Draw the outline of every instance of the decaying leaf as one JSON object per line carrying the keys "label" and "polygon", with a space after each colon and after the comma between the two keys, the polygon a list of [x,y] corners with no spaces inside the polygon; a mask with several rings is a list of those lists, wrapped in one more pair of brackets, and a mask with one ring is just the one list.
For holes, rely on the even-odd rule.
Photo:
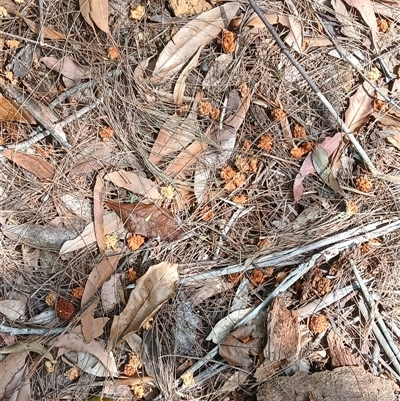
{"label": "decaying leaf", "polygon": [[188,23],[177,32],[163,50],[158,59],[153,74],[154,81],[163,81],[174,75],[198,50],[200,46],[205,46],[220,34],[221,30],[227,26],[236,13],[239,7],[239,3],[228,3],[203,13]]}
{"label": "decaying leaf", "polygon": [[128,172],[124,170],[119,170],[108,174],[104,178],[105,180],[109,180],[119,187],[124,188],[136,194],[142,195],[149,199],[158,200],[161,196],[160,189],[156,183],[133,172]]}
{"label": "decaying leaf", "polygon": [[7,354],[26,352],[33,352],[42,355],[53,363],[57,363],[56,362],[53,357],[46,347],[41,344],[37,342],[26,343],[18,342],[14,344],[0,349],[0,354],[4,355]]}
{"label": "decaying leaf", "polygon": [[331,0],[332,7],[334,8],[336,17],[342,25],[341,32],[345,35],[352,38],[359,39],[360,35],[356,31],[352,22],[350,16],[344,3],[340,0]]}
{"label": "decaying leaf", "polygon": [[[23,352],[19,353],[13,354],[8,355],[4,361],[0,362],[0,399],[5,399],[15,390],[20,386],[22,382],[25,378],[26,372],[25,365],[28,352]],[[30,399],[29,394],[29,381],[28,383],[28,392],[24,391],[27,398],[23,398],[20,400],[26,400]]]}
{"label": "decaying leaf", "polygon": [[76,236],[76,232],[73,230],[54,225],[41,226],[32,224],[21,224],[23,225],[11,226],[11,225],[3,227],[3,234],[12,240],[29,246],[33,248],[48,250],[54,250],[58,251],[68,240],[70,240]]}
{"label": "decaying leaf", "polygon": [[226,360],[229,365],[234,366],[238,366],[249,369],[253,366],[255,357],[261,353],[262,351],[261,345],[262,339],[258,337],[252,338],[255,328],[254,326],[242,326],[229,335],[219,346],[219,353],[222,358]]}
{"label": "decaying leaf", "polygon": [[[84,230],[79,236],[72,240],[66,241],[63,244],[60,251],[60,256],[66,253],[81,249],[86,246],[88,246],[96,242],[96,237],[94,231],[94,225],[95,224],[91,223],[86,226]],[[107,213],[104,217],[104,234],[110,234],[116,230],[119,226],[121,222],[117,214],[113,213]]]}
{"label": "decaying leaf", "polygon": [[278,361],[285,360],[289,363],[297,358],[300,350],[300,343],[301,337],[299,324],[297,314],[295,311],[291,311],[286,308],[283,298],[277,297],[274,300],[267,318],[267,336],[266,334],[267,343],[264,349],[264,355],[267,361]]}
{"label": "decaying leaf", "polygon": [[114,308],[121,300],[121,294],[123,294],[124,289],[121,280],[121,274],[113,274],[110,279],[106,281],[103,285],[101,289],[101,298],[102,306],[105,312],[107,312],[114,309]]}
{"label": "decaying leaf", "polygon": [[25,312],[26,308],[26,302],[24,302],[20,300],[15,299],[13,300],[1,300],[0,303],[0,314],[4,315],[8,319],[11,321],[22,320],[26,320]]}
{"label": "decaying leaf", "polygon": [[217,344],[223,340],[233,328],[238,321],[239,321],[246,315],[250,312],[251,308],[247,308],[245,309],[237,310],[231,313],[224,318],[219,321],[214,327],[206,339],[206,341],[212,341]]}
{"label": "decaying leaf", "polygon": [[232,54],[220,54],[214,61],[206,75],[203,80],[202,85],[203,89],[206,89],[218,86],[220,83],[220,81],[226,77],[226,71],[228,67],[232,62],[233,58]]}
{"label": "decaying leaf", "polygon": [[345,348],[340,335],[331,330],[327,337],[328,346],[331,357],[331,363],[333,367],[348,366],[362,366],[363,363],[357,355],[352,354],[349,349]]}
{"label": "decaying leaf", "polygon": [[2,155],[6,157],[10,160],[26,170],[28,170],[42,181],[51,180],[53,179],[55,172],[54,168],[45,160],[39,156],[22,153],[17,152],[12,150],[7,149],[2,152]]}
{"label": "decaying leaf", "polygon": [[81,13],[86,22],[94,29],[94,24],[101,30],[106,33],[109,33],[108,18],[108,0],[79,0],[79,4]]}
{"label": "decaying leaf", "polygon": [[36,120],[20,106],[11,100],[9,100],[0,95],[0,121],[7,122],[19,122],[29,124],[36,124]]}
{"label": "decaying leaf", "polygon": [[354,95],[350,97],[349,101],[349,105],[345,113],[344,121],[350,131],[358,131],[368,120],[371,115],[374,111],[373,105],[374,93],[375,91],[373,87],[366,82],[360,85]]}
{"label": "decaying leaf", "polygon": [[107,369],[112,376],[115,377],[119,376],[119,373],[116,364],[114,356],[111,352],[107,352],[99,341],[94,340],[88,343],[84,339],[82,335],[72,332],[70,333],[64,334],[58,337],[57,341],[55,342],[54,346],[60,348],[58,355],[59,356],[68,350],[70,350],[89,353],[96,357]]}
{"label": "decaying leaf", "polygon": [[74,60],[69,57],[65,57],[61,59],[57,59],[53,57],[43,57],[39,60],[44,63],[48,69],[53,70],[59,73],[70,80],[77,81],[88,78],[90,76],[89,72],[85,70],[82,66],[78,65]]}
{"label": "decaying leaf", "polygon": [[100,253],[104,253],[106,248],[105,236],[104,227],[103,204],[103,195],[104,183],[103,179],[104,171],[102,171],[97,175],[95,185],[93,191],[93,218],[94,230],[97,243]]}
{"label": "decaying leaf", "polygon": [[178,265],[168,262],[161,262],[161,263],[150,267],[146,274],[137,280],[136,287],[131,293],[128,301],[123,312],[119,316],[115,316],[112,324],[109,341],[109,348],[113,348],[119,341],[133,332],[137,332],[161,307],[173,292],[175,284],[179,277],[178,270]]}
{"label": "decaying leaf", "polygon": [[[93,268],[87,280],[81,301],[81,307],[85,306],[96,293],[99,288],[111,277],[115,270],[122,255],[114,255],[112,256],[106,257]],[[95,301],[85,312],[81,318],[82,328],[81,326],[82,333],[86,341],[89,342],[98,337],[94,331],[93,321],[94,321],[93,311],[97,305],[97,301]]]}
{"label": "decaying leaf", "polygon": [[311,153],[311,157],[314,168],[323,181],[332,189],[337,192],[342,192],[340,185],[338,181],[334,175],[332,170],[330,166],[330,162],[326,150],[318,146],[316,146]]}
{"label": "decaying leaf", "polygon": [[56,40],[65,40],[66,38],[64,34],[59,32],[52,28],[45,26],[43,27],[38,23],[30,19],[19,13],[15,13],[18,17],[22,18],[32,32],[38,35],[39,35],[43,28],[43,36],[45,39]]}
{"label": "decaying leaf", "polygon": [[183,235],[183,231],[173,217],[169,214],[167,210],[153,204],[133,203],[121,203],[110,201],[105,201],[105,204],[112,209],[119,215],[127,229],[133,233],[149,238],[159,238],[162,240],[171,241],[179,239]]}
{"label": "decaying leaf", "polygon": [[[304,190],[303,181],[306,176],[315,172],[315,170],[312,161],[311,154],[309,154],[304,161],[295,179],[293,190],[294,195],[296,202],[300,199],[302,195]],[[343,133],[339,132],[332,137],[327,138],[321,143],[318,146],[325,150],[328,157],[330,157],[334,151],[338,148],[342,141]]]}

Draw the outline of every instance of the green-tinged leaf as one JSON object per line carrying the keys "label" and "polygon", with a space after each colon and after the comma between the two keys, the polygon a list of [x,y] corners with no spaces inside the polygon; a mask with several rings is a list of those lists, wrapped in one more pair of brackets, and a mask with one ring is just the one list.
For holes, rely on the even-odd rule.
{"label": "green-tinged leaf", "polygon": [[335,178],[329,165],[329,158],[326,150],[319,146],[316,146],[313,150],[312,155],[312,159],[313,165],[317,173],[326,184],[331,188],[337,192],[341,192],[341,188],[339,183],[336,178]]}
{"label": "green-tinged leaf", "polygon": [[57,363],[56,362],[52,355],[48,352],[47,348],[42,345],[42,344],[36,342],[30,343],[26,343],[18,342],[10,346],[0,349],[0,354],[10,354],[15,353],[32,352],[37,353],[44,356],[46,358],[53,363]]}

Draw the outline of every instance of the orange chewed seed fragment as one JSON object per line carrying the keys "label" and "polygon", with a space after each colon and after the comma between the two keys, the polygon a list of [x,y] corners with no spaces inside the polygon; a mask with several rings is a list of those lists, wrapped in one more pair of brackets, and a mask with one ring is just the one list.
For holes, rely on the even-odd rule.
{"label": "orange chewed seed fragment", "polygon": [[364,176],[358,177],[355,182],[356,186],[356,188],[360,191],[364,192],[368,192],[371,191],[372,187],[372,184],[368,177],[365,174]]}
{"label": "orange chewed seed fragment", "polygon": [[233,169],[233,168],[229,166],[226,166],[222,168],[220,172],[220,176],[223,180],[227,182],[235,178],[236,173]]}
{"label": "orange chewed seed fragment", "polygon": [[305,128],[298,124],[296,124],[293,129],[292,133],[294,138],[305,138],[307,134]]}
{"label": "orange chewed seed fragment", "polygon": [[137,275],[136,271],[132,268],[129,268],[127,272],[125,274],[125,280],[130,283],[135,283],[137,280]]}
{"label": "orange chewed seed fragment", "polygon": [[286,114],[282,109],[278,108],[273,110],[272,109],[271,116],[273,120],[279,120],[283,119],[286,115]]}
{"label": "orange chewed seed fragment", "polygon": [[108,54],[107,54],[109,59],[114,60],[118,59],[119,57],[119,53],[115,47],[114,46],[110,46],[108,49]]}
{"label": "orange chewed seed fragment", "polygon": [[75,297],[73,298],[81,300],[84,292],[84,288],[82,287],[76,287],[72,289],[71,292],[72,297]]}
{"label": "orange chewed seed fragment", "polygon": [[222,35],[222,41],[221,45],[222,47],[222,51],[227,54],[232,54],[235,50],[235,37],[234,33],[228,30],[224,29],[223,28]]}
{"label": "orange chewed seed fragment", "polygon": [[236,203],[237,204],[245,204],[243,203],[247,202],[247,196],[242,194],[243,195],[236,195],[232,197],[232,201]]}
{"label": "orange chewed seed fragment", "polygon": [[271,150],[272,146],[272,141],[269,135],[265,134],[260,139],[257,145],[257,147],[267,152]]}
{"label": "orange chewed seed fragment", "polygon": [[130,250],[136,250],[140,248],[140,247],[144,242],[145,238],[139,235],[133,235],[127,238],[127,245]]}
{"label": "orange chewed seed fragment", "polygon": [[327,329],[328,325],[328,323],[326,317],[322,315],[317,315],[319,316],[313,316],[310,320],[309,324],[309,328],[313,333],[318,334],[322,333],[323,332]]}
{"label": "orange chewed seed fragment", "polygon": [[377,19],[377,23],[378,29],[379,31],[385,33],[390,27],[390,22],[386,19]]}
{"label": "orange chewed seed fragment", "polygon": [[75,308],[72,304],[72,303],[63,298],[59,298],[56,303],[56,315],[60,318],[64,320],[69,320],[75,312]]}
{"label": "orange chewed seed fragment", "polygon": [[110,127],[104,127],[99,133],[99,137],[104,141],[108,140],[109,139],[113,136],[114,130]]}

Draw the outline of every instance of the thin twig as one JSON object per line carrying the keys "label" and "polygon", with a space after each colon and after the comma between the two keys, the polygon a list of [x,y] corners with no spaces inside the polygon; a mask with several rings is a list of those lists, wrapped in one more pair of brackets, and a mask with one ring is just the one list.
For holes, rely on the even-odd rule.
{"label": "thin twig", "polygon": [[43,0],[39,0],[39,23],[40,25],[38,39],[40,46],[43,46],[44,42],[44,2]]}
{"label": "thin twig", "polygon": [[371,160],[357,140],[328,100],[322,93],[303,68],[296,60],[290,52],[271,24],[267,20],[262,12],[254,0],[248,0],[251,6],[269,31],[285,55],[302,76],[310,87],[316,94],[332,116],[335,118],[340,127],[354,147],[370,171],[374,175],[380,175],[379,171],[374,166]]}
{"label": "thin twig", "polygon": [[56,98],[51,102],[49,103],[48,108],[53,109],[60,104],[66,99],[74,94],[78,92],[82,92],[93,85],[93,81],[87,81],[74,86],[64,91]]}

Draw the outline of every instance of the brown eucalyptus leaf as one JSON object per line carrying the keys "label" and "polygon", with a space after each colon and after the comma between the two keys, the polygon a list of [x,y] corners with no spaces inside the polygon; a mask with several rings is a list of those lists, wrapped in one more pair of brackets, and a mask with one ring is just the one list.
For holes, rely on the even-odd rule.
{"label": "brown eucalyptus leaf", "polygon": [[359,86],[356,92],[350,97],[349,101],[349,105],[345,113],[344,121],[350,131],[358,131],[368,120],[374,111],[373,104],[374,95],[375,91],[373,87],[366,82]]}
{"label": "brown eucalyptus leaf", "polygon": [[57,363],[56,362],[51,354],[45,346],[37,342],[24,343],[22,342],[18,342],[6,347],[0,349],[0,354],[4,355],[7,354],[26,352],[33,352],[42,355],[47,359],[53,363]]}
{"label": "brown eucalyptus leaf", "polygon": [[97,243],[100,253],[104,253],[106,248],[104,227],[103,204],[103,195],[104,183],[103,179],[104,171],[102,171],[97,175],[95,185],[93,191],[93,218],[94,230]]}
{"label": "brown eucalyptus leaf", "polygon": [[130,171],[128,172],[124,170],[119,170],[108,174],[103,178],[112,182],[117,186],[126,189],[129,191],[133,192],[133,193],[142,195],[149,199],[158,200],[161,196],[160,189],[157,184],[153,181],[149,179]]}
{"label": "brown eucalyptus leaf", "polygon": [[165,301],[169,298],[173,291],[176,283],[179,278],[178,269],[178,264],[167,262],[162,262],[158,264],[151,266],[147,272],[140,278],[136,281],[136,286],[132,291],[124,310],[119,316],[115,316],[112,324],[109,341],[109,348],[112,348],[121,340],[132,333],[137,332],[161,307]]}
{"label": "brown eucalyptus leaf", "polygon": [[9,395],[17,386],[12,386],[15,388],[9,388],[15,376],[24,368],[26,359],[28,355],[28,352],[20,352],[22,353],[11,354],[6,357],[7,358],[0,363],[0,399],[3,400],[6,394]]}
{"label": "brown eucalyptus leaf", "polygon": [[36,120],[20,106],[16,102],[7,99],[0,94],[0,121],[7,122],[19,122],[27,124],[36,124]]}
{"label": "brown eucalyptus leaf", "polygon": [[262,352],[261,344],[263,339],[259,338],[251,338],[255,328],[254,326],[242,326],[237,329],[226,338],[219,346],[219,353],[222,358],[225,359],[230,366],[238,366],[248,369],[254,366],[254,357],[258,355]]}
{"label": "brown eucalyptus leaf", "polygon": [[[65,40],[66,38],[64,34],[57,31],[52,28],[45,26],[43,28],[43,36],[45,39],[56,40]],[[18,16],[21,17],[28,26],[31,31],[36,34],[39,35],[42,29],[41,25],[38,23],[26,17],[21,14],[17,13]]]}
{"label": "brown eucalyptus leaf", "polygon": [[79,4],[81,13],[86,22],[94,29],[94,23],[101,30],[106,33],[109,33],[108,18],[108,0],[79,0]]}
{"label": "brown eucalyptus leaf", "polygon": [[89,26],[91,26],[94,31],[94,24],[92,19],[90,15],[91,3],[91,1],[89,0],[79,0],[79,6],[81,14],[86,22],[87,22]]}
{"label": "brown eucalyptus leaf", "polygon": [[205,46],[218,36],[223,28],[229,25],[230,20],[234,17],[240,5],[234,2],[225,4],[203,13],[188,23],[179,30],[167,44],[161,53],[157,61],[153,74],[153,81],[163,81],[174,75],[198,50],[200,46]]}
{"label": "brown eucalyptus leaf", "polygon": [[159,238],[162,240],[171,241],[176,240],[182,237],[183,231],[175,220],[166,209],[157,206],[153,204],[133,203],[120,203],[112,201],[105,201],[105,204],[117,213],[120,217],[127,229],[133,233],[149,238]]}
{"label": "brown eucalyptus leaf", "polygon": [[84,339],[82,335],[76,333],[70,332],[71,333],[63,334],[58,338],[54,345],[56,347],[61,348],[58,356],[63,353],[67,350],[71,350],[81,352],[86,352],[91,354],[97,358],[107,369],[113,377],[119,376],[119,374],[113,354],[111,352],[107,352],[99,341],[94,340],[88,343]]}
{"label": "brown eucalyptus leaf", "polygon": [[54,57],[42,57],[39,61],[43,62],[48,69],[53,70],[59,73],[65,77],[72,80],[77,81],[84,79],[89,77],[89,73],[85,69],[79,65],[72,59],[68,57],[63,57],[62,59],[58,59]]}
{"label": "brown eucalyptus leaf", "polygon": [[6,157],[11,161],[33,174],[42,181],[51,180],[53,179],[55,172],[54,168],[45,160],[39,156],[22,153],[17,152],[9,149],[7,149],[2,152],[2,155]]}

